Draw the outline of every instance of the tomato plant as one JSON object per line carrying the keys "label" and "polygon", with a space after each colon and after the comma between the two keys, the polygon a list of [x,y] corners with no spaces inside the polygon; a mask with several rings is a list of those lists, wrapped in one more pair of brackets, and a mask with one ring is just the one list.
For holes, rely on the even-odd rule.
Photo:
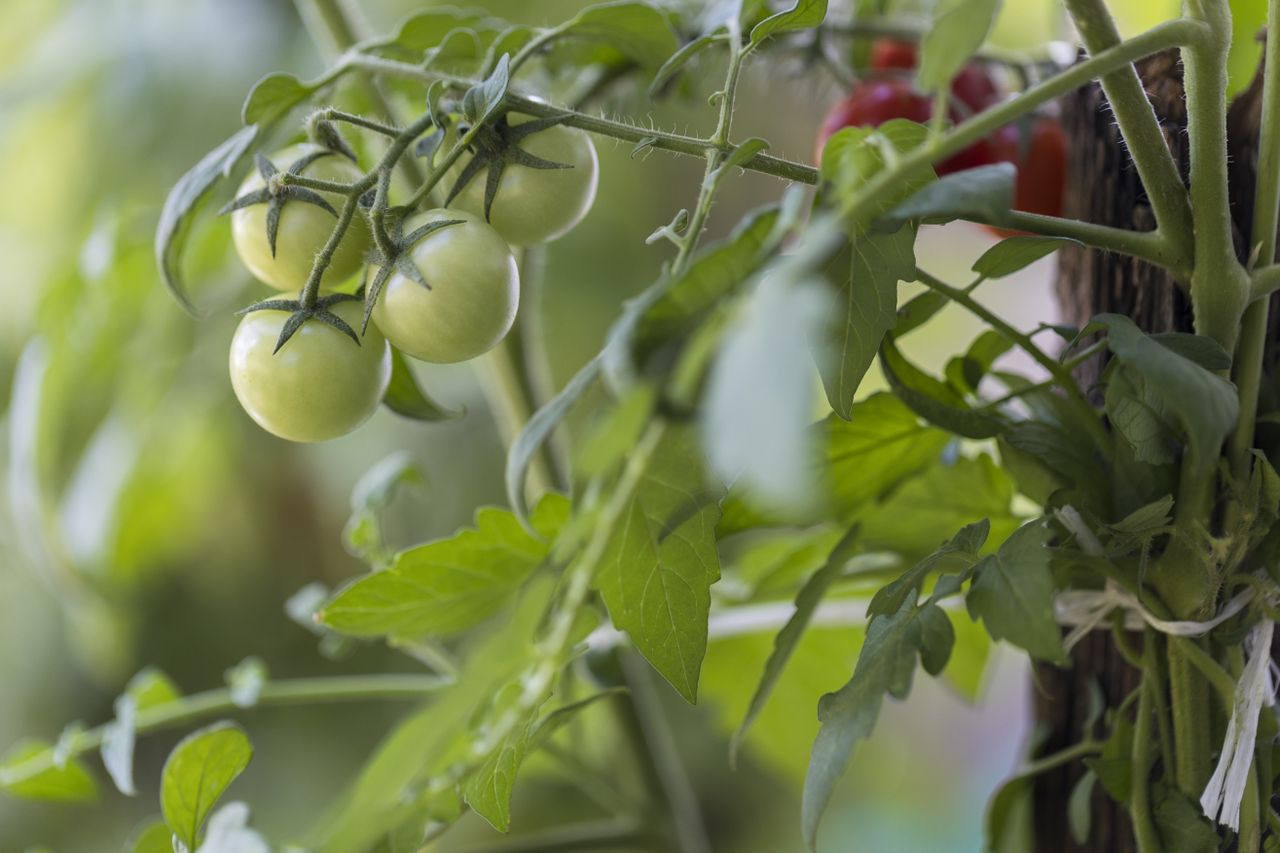
{"label": "tomato plant", "polygon": [[[1069,694],[1071,728],[1040,739],[987,810],[985,849],[1031,849],[1027,822],[1044,834],[1067,822],[1082,846],[1098,831],[1132,835],[1139,850],[1264,851],[1279,846],[1271,652],[1279,593],[1280,488],[1269,305],[1280,284],[1280,47],[1272,43],[1260,79],[1251,181],[1229,170],[1227,66],[1234,28],[1230,3],[1187,2],[1183,16],[1123,40],[1103,0],[1065,0],[1084,55],[1067,67],[984,48],[999,3],[941,0],[916,22],[845,13],[825,3],[600,4],[542,28],[433,4],[383,36],[363,35],[336,0],[305,0],[341,53],[314,79],[272,73],[250,90],[240,128],[175,183],[160,218],[155,244],[164,280],[189,308],[180,263],[206,200],[242,171],[249,177],[229,202],[233,240],[250,270],[293,294],[248,305],[231,342],[231,389],[258,424],[284,438],[312,442],[351,432],[379,407],[428,423],[453,415],[430,401],[403,354],[441,363],[483,358],[480,382],[506,446],[504,505],[481,507],[468,527],[397,551],[382,539],[381,517],[407,473],[400,457],[375,467],[357,489],[344,542],[363,565],[337,590],[310,585],[288,607],[332,652],[375,641],[433,671],[275,679],[251,664],[230,672],[227,687],[186,698],[152,672],[126,685],[111,723],[20,748],[0,765],[0,790],[32,799],[89,799],[95,786],[81,759],[96,749],[117,788],[130,795],[135,736],[264,704],[394,699],[415,702],[336,803],[296,834],[324,851],[420,850],[452,831],[518,831],[502,848],[708,850],[726,829],[705,821],[667,715],[676,700],[734,710],[700,718],[693,737],[774,762],[810,749],[796,786],[801,842],[818,850],[822,817],[885,707],[926,676],[957,685],[979,683],[997,641],[1039,666],[1108,677],[1108,688]],[[592,136],[633,147],[615,166],[644,181],[647,151],[694,159],[694,178],[669,188],[670,216],[646,225],[657,277],[624,305],[600,347],[557,392],[549,388],[540,300],[519,298],[546,258],[539,246],[579,224],[595,199],[598,166]],[[1195,317],[1186,330],[1141,329],[1138,314],[1102,313],[1072,328],[1047,315],[1020,325],[989,287],[1056,251],[1108,253],[1159,271]],[[265,850],[243,804],[212,808],[253,757],[248,733],[228,720],[197,729],[176,745],[160,775],[159,813],[134,850]],[[1061,217],[1066,142],[1052,102],[1098,81],[1154,229]],[[873,69],[824,120],[820,169],[734,123],[749,69],[800,69],[847,88],[854,70],[841,63],[870,40]],[[590,799],[592,820],[525,835],[522,818],[542,824],[560,817],[512,798],[534,753]],[[1133,62],[1177,49],[1187,110],[1187,164],[1177,161]],[[985,250],[954,280],[935,272],[919,229],[960,220],[1022,232]],[[946,306],[971,316],[982,333],[936,371],[910,356]],[[711,215],[743,172],[772,178],[770,202],[728,224]],[[1070,768],[1076,789],[1031,817],[1028,798],[1041,777]],[[705,121],[672,130],[656,118],[662,98],[679,99],[677,117],[706,108]],[[13,441],[30,443],[45,423],[36,384],[15,383],[37,411]],[[330,291],[365,246],[366,275],[353,295]],[[745,637],[761,654],[707,678]],[[988,66],[1033,63],[1001,78],[1026,84],[998,94]],[[1108,631],[1115,656],[1077,651],[1092,631]],[[603,735],[598,754],[580,754],[577,724]],[[301,128],[308,146],[259,156]],[[1100,286],[1151,295],[1110,272]],[[873,41],[905,30],[919,48]],[[609,244],[599,281],[619,272]]]}

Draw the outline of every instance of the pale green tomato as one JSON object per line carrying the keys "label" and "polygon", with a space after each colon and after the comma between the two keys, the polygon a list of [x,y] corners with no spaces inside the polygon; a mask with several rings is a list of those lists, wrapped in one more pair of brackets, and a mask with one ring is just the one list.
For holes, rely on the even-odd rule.
{"label": "pale green tomato", "polygon": [[396,348],[420,360],[439,363],[452,363],[474,358],[495,346],[505,337],[515,321],[519,299],[519,273],[511,250],[496,230],[475,216],[459,210],[433,209],[410,218],[404,225],[405,234],[436,220],[459,220],[463,221],[430,233],[411,248],[411,257],[430,289],[397,271],[388,278],[373,310],[374,322]]}
{"label": "pale green tomato", "polygon": [[[243,263],[256,278],[281,291],[290,292],[300,291],[308,278],[316,255],[325,246],[337,221],[335,216],[317,205],[291,199],[283,204],[279,219],[274,257],[267,238],[266,222],[268,207],[266,203],[256,204],[233,211],[231,217],[233,241]],[[368,227],[362,217],[355,216],[321,280],[321,287],[331,290],[360,269],[369,240]],[[329,181],[349,183],[362,177],[360,170],[346,158],[330,152],[315,160],[300,172],[305,176]],[[308,143],[295,145],[276,152],[268,159],[282,172],[307,154],[325,149]],[[255,167],[240,186],[237,197],[262,188],[266,183]],[[346,201],[341,195],[320,193],[336,211],[340,211]]]}
{"label": "pale green tomato", "polygon": [[[510,244],[518,246],[532,246],[558,239],[576,226],[590,210],[596,194],[598,179],[598,159],[590,136],[580,129],[557,125],[535,133],[520,141],[518,148],[543,159],[572,166],[567,169],[538,169],[509,163],[503,169],[498,189],[491,208],[489,222]],[[484,216],[486,173],[482,171],[473,177],[449,206]],[[468,158],[464,157],[446,176],[442,185],[450,192]],[[514,127],[529,121],[531,117],[510,115],[509,122]]]}
{"label": "pale green tomato", "polygon": [[[277,353],[272,353],[289,312],[265,310],[248,313],[241,321],[231,341],[229,364],[233,389],[243,408],[262,428],[281,438],[299,442],[316,442],[336,438],[355,430],[375,412],[387,388],[391,373],[391,353],[383,335],[371,325],[358,345],[342,332],[314,318],[304,323]],[[361,302],[345,301],[328,308],[358,331],[363,317]]]}

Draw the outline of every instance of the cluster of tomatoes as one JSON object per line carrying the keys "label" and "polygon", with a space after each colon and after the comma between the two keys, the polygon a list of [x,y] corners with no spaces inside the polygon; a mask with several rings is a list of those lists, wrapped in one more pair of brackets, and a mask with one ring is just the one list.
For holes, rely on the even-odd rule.
{"label": "cluster of tomatoes", "polygon": [[[1014,210],[1053,216],[1061,215],[1065,185],[1065,136],[1058,122],[1049,116],[1037,115],[1028,121],[1006,125],[935,167],[940,176],[1001,162],[1014,163],[1018,171],[1013,203]],[[827,139],[844,127],[876,127],[892,119],[905,119],[919,123],[930,122],[934,101],[913,88],[910,76],[918,64],[915,44],[885,37],[874,41],[869,64],[871,75],[855,84],[849,94],[830,109],[820,128],[814,160],[819,162]],[[972,60],[952,79],[950,119],[955,124],[987,109],[1000,100],[1001,92],[984,64]]]}
{"label": "cluster of tomatoes", "polygon": [[[454,363],[477,357],[501,342],[516,319],[520,291],[519,268],[511,247],[536,245],[564,235],[586,215],[594,200],[599,169],[593,144],[583,131],[558,125],[529,128],[510,149],[475,150],[447,172],[441,186],[451,188],[449,206],[405,214],[394,227],[395,256],[374,249],[370,220],[357,214],[330,256],[316,304],[307,309],[287,298],[266,303],[244,315],[230,346],[230,372],[233,389],[243,408],[261,427],[282,438],[304,442],[329,440],[351,432],[376,411],[392,378],[392,347],[411,357],[433,363]],[[356,164],[339,152],[304,143],[271,154],[241,185],[231,219],[233,242],[243,263],[257,279],[285,293],[300,293],[331,236],[345,200],[341,193],[297,189],[271,178],[284,170],[324,183],[351,185],[364,176]],[[361,298],[341,295],[363,269],[366,288],[376,281],[376,301],[367,320]],[[502,128],[517,128],[528,119],[512,116],[502,119]]]}

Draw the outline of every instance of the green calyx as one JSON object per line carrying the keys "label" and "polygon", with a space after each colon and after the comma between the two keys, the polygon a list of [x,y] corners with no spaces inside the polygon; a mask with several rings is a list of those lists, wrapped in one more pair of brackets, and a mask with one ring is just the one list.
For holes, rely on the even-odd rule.
{"label": "green calyx", "polygon": [[409,211],[397,210],[385,241],[385,248],[373,247],[366,258],[370,266],[376,267],[376,273],[365,291],[362,331],[366,330],[374,307],[392,273],[398,272],[430,291],[431,287],[412,257],[412,248],[429,235],[448,227],[463,223],[462,219],[437,220],[425,224],[408,233],[404,234],[404,225]]}
{"label": "green calyx", "polygon": [[566,117],[562,116],[546,117],[512,126],[504,113],[489,126],[479,129],[470,145],[473,154],[452,187],[445,202],[447,207],[481,171],[485,172],[484,218],[489,222],[492,205],[498,190],[503,172],[508,165],[517,165],[540,170],[569,169],[573,165],[548,160],[532,154],[520,147],[521,143],[532,135],[563,123]]}
{"label": "green calyx", "polygon": [[[273,351],[276,354],[302,326],[306,321],[313,320],[325,323],[346,335],[359,347],[361,338],[348,323],[335,313],[329,310],[333,305],[348,301],[358,301],[360,297],[352,294],[336,293],[319,298],[309,307],[299,300],[281,299],[265,300],[251,305],[237,312],[240,316],[257,311],[273,310],[290,312],[290,316],[282,328]],[[365,325],[367,328],[367,311]]]}
{"label": "green calyx", "polygon": [[[219,215],[224,215],[243,208],[259,204],[267,204],[266,233],[272,257],[276,256],[276,243],[280,216],[285,204],[290,201],[312,204],[330,213],[336,218],[339,214],[328,201],[317,191],[304,187],[284,183],[279,177],[280,171],[265,154],[258,153],[255,158],[256,166],[266,185],[261,188],[237,197],[219,211]],[[322,157],[329,156],[330,151],[311,151],[287,167],[287,173],[299,177],[307,167]]]}

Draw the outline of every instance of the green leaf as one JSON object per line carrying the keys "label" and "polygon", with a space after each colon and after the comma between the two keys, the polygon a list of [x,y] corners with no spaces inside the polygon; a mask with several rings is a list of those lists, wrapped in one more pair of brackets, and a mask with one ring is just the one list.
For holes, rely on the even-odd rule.
{"label": "green leaf", "polygon": [[735,731],[730,742],[730,763],[736,763],[736,754],[750,727],[763,709],[797,645],[808,627],[814,613],[834,581],[838,579],[858,549],[859,528],[855,525],[842,537],[829,554],[824,565],[810,576],[795,598],[795,610],[774,640],[773,648],[765,664],[763,673],[740,725]]}
{"label": "green leaf", "polygon": [[877,220],[874,228],[878,231],[893,231],[908,221],[927,221],[931,223],[946,223],[957,219],[974,218],[998,221],[1012,208],[1017,170],[1012,164],[1003,162],[959,171],[927,184]]}
{"label": "green leaf", "polygon": [[994,362],[1011,349],[1013,345],[1012,341],[1002,333],[994,330],[987,330],[976,338],[964,355],[949,359],[944,371],[949,385],[961,395],[976,395],[980,384],[991,370]]}
{"label": "green leaf", "polygon": [[282,72],[274,72],[263,77],[253,86],[242,108],[242,120],[245,125],[267,124],[282,116],[295,106],[308,98],[314,91],[311,87],[304,84],[294,75]]}
{"label": "green leaf", "polygon": [[754,47],[774,34],[817,27],[825,18],[827,11],[827,0],[797,0],[790,9],[773,15],[760,22],[751,30],[750,43]]}
{"label": "green leaf", "polygon": [[352,512],[343,530],[343,539],[348,551],[376,569],[384,568],[391,558],[384,542],[381,520],[381,515],[402,490],[424,485],[425,477],[417,461],[408,452],[398,451],[379,461],[361,476],[353,490],[351,502]]}
{"label": "green leaf", "polygon": [[[843,129],[829,138],[823,150],[820,172],[825,192],[834,192],[836,199],[841,202],[854,199],[866,184],[887,168],[889,160],[923,145],[928,137],[928,129],[922,125],[903,119],[893,119],[874,128],[852,127]],[[878,202],[866,221],[855,224],[862,229],[937,179],[931,169],[915,177],[900,182]],[[893,231],[897,229],[889,227],[882,230]]]}
{"label": "green leaf", "polygon": [[1037,236],[1015,236],[1003,240],[990,248],[973,264],[972,271],[986,278],[995,279],[1005,277],[1021,270],[1052,253],[1068,245],[1082,245],[1076,241],[1064,238]]}
{"label": "green leaf", "polygon": [[510,511],[491,507],[478,510],[474,528],[400,553],[389,569],[363,577],[341,589],[317,616],[323,625],[347,635],[408,637],[458,634],[499,611],[519,590],[548,555],[548,543],[568,515],[568,501],[554,493],[541,500],[531,519],[538,536],[527,531]]}
{"label": "green leaf", "polygon": [[1158,783],[1153,790],[1152,814],[1157,832],[1163,844],[1162,849],[1168,853],[1214,853],[1220,849],[1220,840],[1218,834],[1197,803],[1186,795],[1166,783]]}
{"label": "green leaf", "polygon": [[916,604],[928,576],[936,571],[966,570],[979,560],[978,555],[989,535],[990,525],[986,519],[967,525],[930,555],[917,563],[892,582],[875,593],[868,607],[868,615],[890,615],[899,611],[905,602]]}
{"label": "green leaf", "polygon": [[566,36],[604,43],[645,68],[654,69],[662,65],[678,49],[678,40],[665,15],[649,3],[618,0],[585,8],[572,19],[556,29]]}
{"label": "green leaf", "polygon": [[173,853],[172,833],[162,821],[152,821],[140,830],[136,832],[125,849],[134,853]]}
{"label": "green leaf", "polygon": [[813,747],[802,799],[802,826],[805,842],[815,850],[818,824],[838,780],[859,742],[870,736],[886,694],[901,699],[909,693],[918,658],[928,661],[932,670],[939,671],[950,646],[939,619],[946,620],[946,615],[933,602],[919,607],[906,601],[897,613],[875,617],[868,626],[866,639],[851,679],[837,692],[823,696],[818,709],[821,726]]}
{"label": "green leaf", "polygon": [[[61,802],[91,802],[97,799],[97,788],[93,778],[81,762],[74,759],[67,760],[60,768],[52,758],[54,746],[46,742],[32,739],[22,741],[11,747],[0,762],[0,790],[14,797],[31,800]],[[45,769],[30,775],[25,766],[29,762],[47,765]],[[26,778],[17,779],[18,771]]]}
{"label": "green leaf", "polygon": [[872,501],[882,498],[905,480],[936,462],[950,440],[947,434],[925,424],[894,395],[880,392],[851,406],[848,421],[833,415],[824,420],[819,428],[824,434],[823,473],[836,510],[845,517]]}
{"label": "green leaf", "polygon": [[1013,487],[1007,475],[985,453],[975,458],[959,457],[950,464],[936,464],[921,476],[906,481],[883,503],[861,515],[867,549],[881,549],[907,555],[925,555],[963,526],[984,519],[990,522],[988,549],[1001,542],[1021,524],[1022,519],[1011,510]]}
{"label": "green leaf", "polygon": [[154,667],[148,667],[141,670],[129,681],[125,692],[134,699],[138,711],[143,711],[181,699],[181,691],[165,673]]}
{"label": "green leaf", "polygon": [[621,463],[639,440],[652,415],[657,399],[657,390],[653,385],[645,383],[635,386],[591,426],[574,455],[574,464],[577,474],[586,479],[607,473]]}
{"label": "green leaf", "polygon": [[172,187],[161,210],[154,242],[156,262],[167,287],[184,308],[193,315],[199,313],[186,294],[182,281],[181,259],[194,217],[208,193],[218,182],[228,176],[258,138],[259,128],[255,125],[242,128],[203,158]]}
{"label": "green leaf", "polygon": [[557,425],[565,418],[572,407],[595,382],[602,372],[603,358],[603,353],[592,359],[573,376],[565,387],[532,416],[511,444],[508,454],[505,470],[505,483],[508,501],[517,518],[523,522],[527,515],[527,505],[524,495],[524,482],[529,466],[543,444],[549,439]]}
{"label": "green leaf", "polygon": [[186,737],[173,749],[164,765],[161,786],[161,805],[166,822],[180,841],[190,850],[198,849],[202,828],[209,814],[225,790],[246,768],[254,752],[247,736],[236,724],[223,721],[199,730]]}
{"label": "green leaf", "polygon": [[708,376],[701,414],[702,443],[713,473],[736,486],[758,502],[783,514],[805,514],[817,500],[816,475],[810,463],[814,434],[810,428],[810,412],[814,410],[813,363],[809,343],[817,337],[831,310],[828,292],[814,281],[789,282],[782,276],[765,276],[724,335]]}
{"label": "green leaf", "polygon": [[1091,771],[1086,771],[1073,787],[1068,802],[1068,818],[1069,828],[1073,839],[1077,845],[1083,846],[1087,845],[1091,827],[1091,798],[1098,777]]}
{"label": "green leaf", "polygon": [[1009,537],[995,554],[984,558],[974,569],[974,577],[967,599],[968,610],[975,619],[981,618],[994,640],[1004,639],[1024,649],[1034,657],[1051,662],[1063,662],[1067,659],[1053,609],[1054,583],[1050,570],[1049,531],[1041,522],[1032,522],[1020,528]]}
{"label": "green leaf", "polygon": [[920,65],[917,76],[918,86],[927,91],[937,91],[948,87],[952,79],[965,63],[983,44],[993,25],[1000,6],[999,0],[939,0],[933,10],[932,24],[922,43]]}
{"label": "green leaf", "polygon": [[704,178],[703,187],[708,189],[716,185],[725,175],[729,174],[734,170],[742,167],[756,156],[769,148],[768,141],[758,137],[752,137],[737,145],[725,158],[722,164]]}
{"label": "green leaf", "polygon": [[1206,466],[1216,460],[1222,442],[1233,428],[1240,411],[1235,387],[1231,383],[1145,334],[1126,317],[1114,314],[1103,314],[1095,318],[1085,332],[1106,329],[1108,346],[1119,361],[1140,377],[1141,388],[1133,376],[1129,377],[1140,396],[1135,398],[1169,416],[1177,422],[1187,439],[1191,465]]}
{"label": "green leaf", "polygon": [[684,69],[687,64],[708,48],[725,40],[724,33],[718,32],[701,36],[685,44],[677,51],[666,59],[656,73],[650,84],[648,91],[651,98],[655,96],[664,86]]}
{"label": "green leaf", "polygon": [[411,52],[422,52],[439,45],[452,30],[468,27],[482,28],[486,25],[496,26],[497,22],[490,19],[482,11],[441,7],[435,7],[422,10],[407,16],[397,28],[397,34],[391,43]]}
{"label": "green leaf", "polygon": [[485,123],[505,101],[509,79],[509,55],[503,55],[488,78],[468,89],[463,98],[462,106],[464,115],[473,125]]}
{"label": "green leaf", "polygon": [[897,322],[897,287],[899,281],[914,279],[916,266],[914,247],[917,231],[912,227],[904,227],[893,233],[856,236],[822,268],[822,276],[833,290],[839,310],[831,312],[827,332],[823,337],[832,356],[819,362],[819,369],[829,403],[836,414],[847,420],[851,415],[856,393],[885,336]]}
{"label": "green leaf", "polygon": [[991,438],[1001,433],[1008,425],[1004,418],[992,412],[974,409],[951,387],[918,369],[903,357],[890,337],[886,337],[881,345],[880,352],[882,370],[895,395],[912,410],[928,421],[959,436],[976,439]]}
{"label": "green leaf", "polygon": [[639,653],[691,703],[696,701],[699,672],[706,649],[711,586],[720,576],[714,528],[721,512],[706,481],[694,431],[691,427],[669,426],[607,546],[596,582],[616,628],[627,632]]}
{"label": "green leaf", "polygon": [[391,348],[392,375],[382,402],[392,411],[410,419],[430,422],[456,419],[465,414],[465,410],[454,411],[443,407],[430,398],[421,388],[406,360],[399,350]]}

